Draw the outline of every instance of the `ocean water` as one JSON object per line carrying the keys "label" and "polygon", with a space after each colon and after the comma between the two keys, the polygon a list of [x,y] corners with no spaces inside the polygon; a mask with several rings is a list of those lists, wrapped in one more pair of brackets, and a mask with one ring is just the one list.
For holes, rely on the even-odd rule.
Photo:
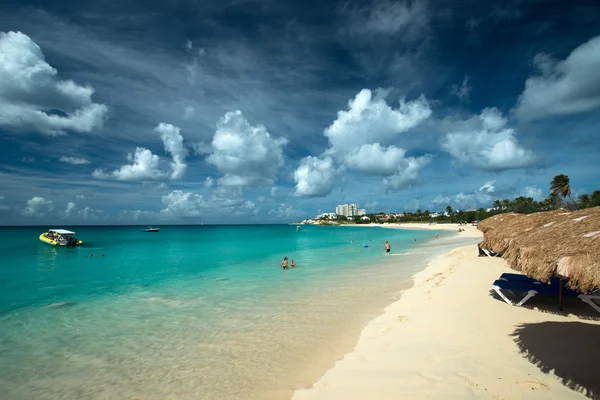
{"label": "ocean water", "polygon": [[[377,228],[304,226],[300,232],[293,226],[164,226],[159,233],[142,233],[140,227],[73,227],[85,244],[76,248],[53,247],[38,241],[44,227],[0,228],[0,399],[213,399],[246,398],[269,399],[288,398],[294,390],[314,382],[355,340],[361,326],[389,303],[427,257],[443,251],[444,246],[432,246],[431,239],[438,233],[447,248],[457,245],[447,233],[430,231],[411,231]],[[298,267],[283,272],[279,266],[284,255],[295,261]],[[386,239],[392,244],[392,257],[386,256],[382,248]]]}

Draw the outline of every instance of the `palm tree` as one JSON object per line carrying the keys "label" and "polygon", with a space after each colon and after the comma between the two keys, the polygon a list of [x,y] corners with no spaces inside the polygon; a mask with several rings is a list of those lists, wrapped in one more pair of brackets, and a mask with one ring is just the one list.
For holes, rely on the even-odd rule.
{"label": "palm tree", "polygon": [[567,197],[571,198],[571,191],[569,181],[569,176],[561,174],[554,177],[551,183],[550,188],[552,194],[559,195],[563,197],[563,198]]}
{"label": "palm tree", "polygon": [[510,204],[511,204],[510,200],[506,199],[505,199],[503,200],[502,201],[502,208],[505,209],[509,209]]}
{"label": "palm tree", "polygon": [[502,208],[502,202],[499,200],[495,200],[493,204],[494,209],[498,209],[498,210]]}
{"label": "palm tree", "polygon": [[453,210],[452,211],[452,207],[448,205],[446,208],[446,212],[449,214],[447,215],[451,215]]}
{"label": "palm tree", "polygon": [[422,213],[421,209],[418,209],[417,212],[417,217],[420,217],[418,218],[422,217]]}

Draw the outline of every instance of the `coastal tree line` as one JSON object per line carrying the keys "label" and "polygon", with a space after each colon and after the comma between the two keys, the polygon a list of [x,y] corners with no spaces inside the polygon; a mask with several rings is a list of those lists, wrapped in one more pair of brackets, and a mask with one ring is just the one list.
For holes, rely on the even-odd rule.
{"label": "coastal tree line", "polygon": [[411,212],[406,212],[403,216],[386,219],[386,213],[367,214],[368,219],[357,218],[353,221],[349,221],[345,216],[337,216],[340,223],[351,222],[358,224],[379,223],[427,222],[448,223],[454,223],[469,222],[477,220],[483,220],[494,215],[511,212],[525,214],[553,210],[561,208],[573,211],[575,210],[600,206],[600,189],[590,194],[581,194],[575,200],[571,196],[570,178],[562,174],[554,177],[550,184],[550,195],[542,201],[536,201],[530,197],[519,196],[511,200],[507,199],[495,200],[489,210],[482,208],[467,211],[463,210],[453,210],[449,204],[445,209],[445,214],[432,217],[430,210]]}

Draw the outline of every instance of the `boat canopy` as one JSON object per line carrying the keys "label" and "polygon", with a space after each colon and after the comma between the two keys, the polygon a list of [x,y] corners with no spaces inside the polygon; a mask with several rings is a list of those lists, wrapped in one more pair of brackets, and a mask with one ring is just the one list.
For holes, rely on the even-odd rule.
{"label": "boat canopy", "polygon": [[77,234],[74,232],[62,229],[50,229],[49,232],[51,232],[63,235],[72,235]]}

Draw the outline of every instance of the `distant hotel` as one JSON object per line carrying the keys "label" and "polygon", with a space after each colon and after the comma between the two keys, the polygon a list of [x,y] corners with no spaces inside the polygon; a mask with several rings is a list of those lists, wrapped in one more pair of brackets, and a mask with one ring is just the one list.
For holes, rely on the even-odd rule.
{"label": "distant hotel", "polygon": [[345,204],[336,206],[336,214],[338,215],[342,215],[348,217],[361,216],[366,215],[366,210],[364,209],[360,209],[358,208],[358,204],[354,203],[355,204]]}

